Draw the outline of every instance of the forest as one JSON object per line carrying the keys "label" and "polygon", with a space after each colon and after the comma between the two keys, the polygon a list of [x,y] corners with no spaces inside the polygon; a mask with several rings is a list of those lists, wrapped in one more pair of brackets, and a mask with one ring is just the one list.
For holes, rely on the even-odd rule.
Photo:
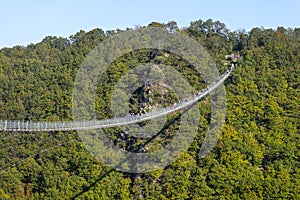
{"label": "forest", "polygon": [[[162,169],[146,173],[127,173],[111,168],[98,160],[85,148],[76,131],[38,132],[0,132],[0,199],[158,199],[300,199],[300,114],[300,28],[279,27],[275,29],[255,28],[248,32],[243,30],[231,31],[222,22],[209,19],[205,21],[199,19],[191,22],[188,27],[179,27],[175,21],[166,23],[152,22],[147,27],[160,27],[173,32],[179,32],[186,35],[203,46],[210,55],[221,73],[228,69],[224,64],[224,56],[233,53],[242,57],[233,73],[224,83],[226,92],[226,119],[218,143],[206,157],[197,156],[209,125],[211,112],[210,97],[206,97],[198,103],[200,113],[197,134],[189,148],[174,162]],[[1,48],[0,53],[0,120],[51,121],[73,121],[72,106],[72,90],[76,75],[86,56],[104,40],[125,31],[119,29],[107,31],[97,28],[87,32],[82,30],[67,38],[54,36],[47,36],[39,43],[9,48]],[[96,104],[97,119],[103,119],[111,117],[110,103],[113,87],[122,75],[139,64],[165,64],[171,66],[182,74],[198,92],[207,85],[186,61],[176,55],[153,49],[144,49],[131,52],[119,58],[110,65],[97,89]],[[162,85],[145,85],[134,93],[130,101],[131,112],[137,113],[142,109],[147,110],[158,105],[167,106],[173,102],[174,94]],[[120,148],[135,152],[139,151],[140,144],[147,141],[122,134],[118,128],[111,128],[104,131]],[[149,144],[147,151],[154,151],[170,141],[176,132],[176,120]],[[168,116],[169,120],[180,117],[180,113]]]}

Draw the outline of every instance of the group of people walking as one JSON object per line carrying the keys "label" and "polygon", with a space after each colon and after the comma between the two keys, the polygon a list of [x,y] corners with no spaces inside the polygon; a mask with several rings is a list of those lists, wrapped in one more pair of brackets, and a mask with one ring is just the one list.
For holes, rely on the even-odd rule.
{"label": "group of people walking", "polygon": [[[240,58],[241,58],[241,56],[237,54],[231,53],[230,55],[226,55],[225,58],[227,61],[231,61],[230,63],[228,62],[224,63],[227,65],[230,65],[229,69],[227,70],[225,74],[227,74],[232,71],[235,66],[235,65]],[[136,114],[132,113],[130,113],[125,117],[127,117],[133,120],[137,119],[142,117],[145,113],[139,112],[141,113]],[[177,102],[172,103],[170,107],[173,109],[174,109],[178,106],[185,102],[187,102],[187,99],[181,101],[177,103]],[[206,87],[206,88],[202,90],[195,94],[195,98],[206,92],[209,88],[210,87]],[[221,76],[214,82],[211,84],[213,85],[217,84],[220,79],[224,77],[222,76]]]}

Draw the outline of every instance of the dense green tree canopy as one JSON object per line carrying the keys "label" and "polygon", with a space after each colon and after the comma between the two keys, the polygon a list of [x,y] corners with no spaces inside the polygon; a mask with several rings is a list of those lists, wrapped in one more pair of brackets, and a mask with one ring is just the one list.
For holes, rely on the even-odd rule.
{"label": "dense green tree canopy", "polygon": [[[206,20],[197,20],[190,23],[189,27],[180,29],[174,20],[166,24],[153,22],[148,26],[165,28],[171,32],[180,31],[201,44],[211,55],[222,73],[227,67],[223,65],[225,55],[233,52],[241,55],[242,59],[233,74],[225,83],[227,98],[227,109],[226,122],[217,145],[206,157],[201,158],[197,156],[210,121],[210,96],[199,102],[200,113],[198,134],[190,148],[175,162],[163,169],[149,173],[137,174],[123,173],[109,168],[97,160],[87,151],[75,132],[23,133],[1,132],[0,137],[0,199],[223,199],[300,199],[300,145],[299,141],[300,69],[300,28],[292,29],[281,27],[275,29],[253,28],[250,32],[240,31],[232,32],[220,21]],[[95,29],[88,32],[81,31],[67,38],[47,36],[40,43],[0,49],[0,119],[46,121],[63,121],[72,120],[72,89],[76,74],[85,57],[102,41],[125,30],[104,31],[100,29]],[[197,91],[205,87],[204,82],[186,61],[173,54],[159,50],[145,49],[123,55],[109,67],[97,89],[96,108],[98,119],[110,117],[110,100],[114,84],[125,72],[139,64],[150,63],[170,65],[184,75]],[[142,109],[146,110],[159,104],[168,105],[175,99],[174,94],[158,84],[141,88],[135,92],[130,101],[130,110],[136,113]],[[145,140],[132,137],[127,137],[116,128],[106,130],[106,134],[122,148],[136,152]],[[149,151],[159,148],[173,137],[178,121],[175,120],[149,144]],[[169,123],[179,115],[168,116]]]}

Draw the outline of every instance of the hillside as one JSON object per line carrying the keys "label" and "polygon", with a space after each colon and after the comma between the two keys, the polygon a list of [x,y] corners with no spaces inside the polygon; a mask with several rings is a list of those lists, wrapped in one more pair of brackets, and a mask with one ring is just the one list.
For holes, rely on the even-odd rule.
{"label": "hillside", "polygon": [[[188,150],[175,162],[163,169],[148,173],[135,174],[125,173],[112,169],[100,162],[88,152],[75,131],[61,132],[18,133],[0,132],[0,199],[300,199],[300,145],[299,141],[300,119],[299,113],[300,103],[300,29],[290,29],[280,26],[276,30],[259,28],[253,28],[249,33],[241,31],[231,32],[222,22],[209,20],[205,21],[199,20],[190,23],[189,27],[180,29],[174,21],[164,24],[153,22],[148,26],[163,27],[171,31],[177,31],[187,35],[207,49],[221,73],[228,68],[223,64],[225,55],[235,52],[243,58],[231,77],[225,82],[227,111],[225,124],[217,145],[205,158],[199,158],[198,153],[209,125],[211,112],[210,96],[199,102],[200,114],[197,136]],[[65,121],[73,120],[72,111],[72,91],[75,77],[86,56],[102,41],[117,34],[123,30],[106,31],[95,29],[88,32],[81,31],[67,38],[47,36],[40,43],[23,46],[0,49],[0,120]],[[171,53],[153,49],[144,49],[127,53],[111,64],[97,88],[96,107],[97,119],[103,119],[111,117],[110,102],[114,84],[121,78],[123,74],[138,64],[163,64],[171,66],[182,74],[198,92],[206,86],[204,82],[186,61]],[[137,113],[172,104],[176,98],[173,92],[159,82],[143,86],[135,91],[130,101],[130,112]],[[124,136],[118,128],[106,129],[105,133],[121,148],[135,152],[147,140]],[[152,151],[169,142],[176,132],[179,120],[175,120],[181,114],[177,113],[167,118],[168,125],[152,142],[146,151]]]}

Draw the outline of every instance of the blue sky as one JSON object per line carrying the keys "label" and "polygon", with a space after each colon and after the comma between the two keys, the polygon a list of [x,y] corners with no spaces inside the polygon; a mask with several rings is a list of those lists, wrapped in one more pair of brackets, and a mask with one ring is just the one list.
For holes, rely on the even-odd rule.
{"label": "blue sky", "polygon": [[211,0],[204,1],[200,0],[175,0],[171,1],[155,0],[108,0],[104,1],[98,0],[53,0],[49,1],[37,0],[0,0],[0,48],[5,47],[11,47],[15,45],[26,45],[39,42],[46,36],[58,36],[67,37],[74,34],[80,30],[88,31],[94,28],[101,28],[105,31],[119,28],[123,29],[127,27],[131,28],[137,25],[146,25],[153,21],[161,22],[165,23],[172,20],[176,21],[180,27],[187,27],[191,21],[199,19],[205,20],[210,18],[214,20],[219,20],[224,23],[231,30],[245,29],[248,31],[255,27],[276,28],[280,26],[295,28],[300,26],[300,0],[273,1],[269,0],[239,0],[226,1],[222,0],[217,1]]}

